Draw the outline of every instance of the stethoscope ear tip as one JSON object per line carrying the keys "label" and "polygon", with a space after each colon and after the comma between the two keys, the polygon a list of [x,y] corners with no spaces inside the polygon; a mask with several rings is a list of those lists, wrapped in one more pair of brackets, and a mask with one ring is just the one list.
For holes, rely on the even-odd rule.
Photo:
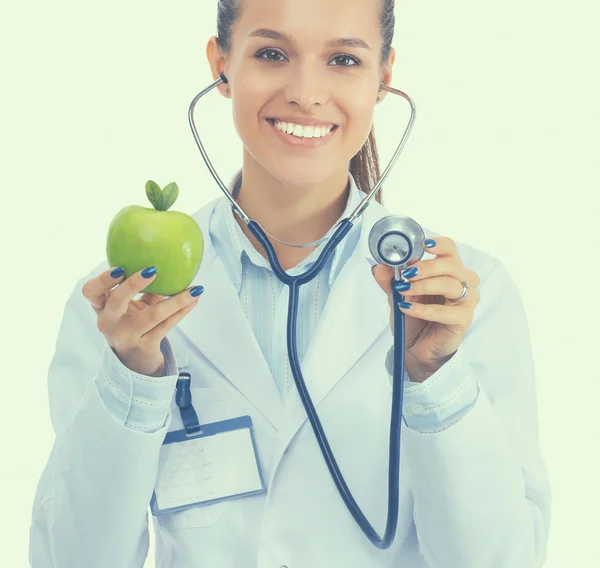
{"label": "stethoscope ear tip", "polygon": [[220,76],[220,77],[223,82],[224,83],[228,83],[228,81],[223,71],[222,73],[221,71]]}

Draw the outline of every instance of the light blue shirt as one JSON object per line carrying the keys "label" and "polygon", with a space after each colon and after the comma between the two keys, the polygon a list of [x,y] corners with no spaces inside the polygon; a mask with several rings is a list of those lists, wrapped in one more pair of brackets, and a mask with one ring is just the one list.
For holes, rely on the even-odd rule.
{"label": "light blue shirt", "polygon": [[[209,235],[219,257],[237,292],[243,309],[284,401],[295,386],[288,357],[286,341],[289,289],[274,274],[267,259],[257,251],[236,222],[230,201],[225,196],[216,206],[209,223]],[[460,419],[474,405],[478,392],[478,385],[472,374],[458,381],[455,373],[445,372],[443,368],[424,383],[412,383],[405,370],[404,421],[409,428],[422,432],[432,432],[444,429]],[[164,424],[175,384],[172,377],[149,377],[131,372],[125,372],[99,373],[98,389],[109,410],[126,425],[139,430],[154,431]],[[299,362],[303,359],[335,280],[359,241],[363,221],[360,217],[348,234],[336,249],[317,277],[300,288],[297,325],[298,351]],[[323,242],[296,266],[286,271],[291,276],[307,271],[316,261],[327,242]],[[358,188],[350,174],[350,187],[346,207],[340,219],[348,217],[365,195]],[[391,379],[393,369],[390,349],[387,359],[383,362]],[[129,396],[116,397],[114,392],[133,394]],[[143,401],[132,395],[137,392],[143,394]],[[111,362],[118,366],[120,361],[115,355]],[[165,375],[173,370],[165,369]],[[450,367],[451,361],[443,367]]]}

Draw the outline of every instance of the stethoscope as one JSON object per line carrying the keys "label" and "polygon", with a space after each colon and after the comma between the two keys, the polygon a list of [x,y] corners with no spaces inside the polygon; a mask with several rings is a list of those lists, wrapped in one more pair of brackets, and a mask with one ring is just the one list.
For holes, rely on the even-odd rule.
{"label": "stethoscope", "polygon": [[[376,184],[348,218],[342,220],[322,238],[312,243],[300,245],[279,241],[246,215],[216,172],[200,140],[193,118],[193,111],[198,100],[208,92],[221,83],[229,83],[222,72],[219,79],[196,95],[189,108],[188,116],[193,135],[204,160],[213,177],[231,203],[234,212],[247,224],[248,228],[265,249],[274,273],[285,284],[289,286],[287,345],[292,373],[300,396],[330,473],[346,506],[363,532],[377,548],[388,549],[394,540],[398,521],[400,457],[400,438],[402,421],[405,337],[405,325],[404,314],[398,309],[398,302],[403,301],[405,297],[394,287],[407,281],[401,273],[412,260],[419,261],[424,253],[423,245],[424,233],[420,225],[411,218],[402,216],[386,216],[374,224],[370,232],[368,241],[370,252],[377,262],[394,268],[394,278],[392,282],[394,313],[394,368],[392,386],[392,402],[390,436],[388,492],[388,513],[384,537],[380,537],[371,525],[354,499],[339,469],[303,379],[298,359],[296,339],[296,326],[300,286],[316,277],[336,247],[351,229],[357,218],[363,213],[394,165],[412,128],[415,117],[415,106],[410,97],[403,92],[384,85],[385,90],[405,98],[411,106],[411,116],[404,134],[388,165]],[[314,246],[329,239],[315,264],[303,274],[290,276],[282,268],[267,234],[278,241],[291,246],[303,247]]]}

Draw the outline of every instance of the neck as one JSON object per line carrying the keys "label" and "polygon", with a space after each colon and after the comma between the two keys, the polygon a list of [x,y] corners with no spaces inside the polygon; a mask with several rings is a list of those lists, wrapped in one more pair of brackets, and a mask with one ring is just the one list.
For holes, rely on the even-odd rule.
{"label": "neck", "polygon": [[244,164],[242,183],[236,201],[251,219],[257,222],[272,235],[281,240],[297,244],[312,242],[324,236],[340,217],[345,209],[349,195],[348,170],[338,172],[321,183],[309,186],[286,186],[255,163]]}
{"label": "neck", "polygon": [[[340,171],[318,185],[304,186],[286,186],[272,176],[252,160],[244,159],[243,180],[236,201],[251,219],[257,222],[269,233],[278,239],[295,244],[302,244],[315,241],[323,237],[343,214],[349,194],[348,170]],[[294,267],[318,247],[299,248],[282,244],[267,235],[284,270]],[[266,253],[261,245],[248,229],[246,223],[234,215],[242,230],[259,253],[267,259]]]}

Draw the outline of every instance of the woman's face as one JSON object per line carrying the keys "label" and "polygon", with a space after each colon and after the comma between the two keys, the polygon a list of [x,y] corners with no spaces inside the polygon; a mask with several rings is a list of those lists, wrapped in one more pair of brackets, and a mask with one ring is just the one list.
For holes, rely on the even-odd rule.
{"label": "woman's face", "polygon": [[285,185],[298,187],[315,185],[348,168],[349,161],[361,148],[369,134],[379,86],[382,79],[381,59],[380,0],[242,0],[242,15],[232,30],[231,53],[223,60],[209,47],[209,57],[217,74],[223,69],[228,79],[236,129],[246,149],[258,164]]}

